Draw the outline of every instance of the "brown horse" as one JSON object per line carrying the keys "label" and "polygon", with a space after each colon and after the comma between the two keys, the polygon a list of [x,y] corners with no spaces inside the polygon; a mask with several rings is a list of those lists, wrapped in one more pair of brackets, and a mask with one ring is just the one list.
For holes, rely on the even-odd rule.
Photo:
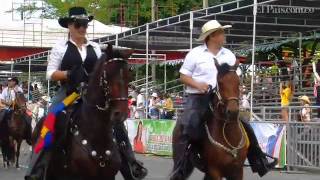
{"label": "brown horse", "polygon": [[[248,139],[244,129],[239,119],[239,85],[240,81],[238,76],[236,73],[237,65],[233,66],[232,67],[226,64],[219,65],[215,59],[215,63],[218,71],[217,82],[217,87],[213,91],[210,107],[204,118],[204,130],[206,133],[206,138],[204,138],[202,142],[197,142],[193,145],[197,146],[198,152],[194,153],[194,152],[187,156],[190,159],[184,167],[184,172],[179,179],[180,180],[187,179],[192,173],[194,166],[196,167],[205,173],[205,180],[220,180],[224,177],[228,180],[243,180],[243,167],[248,151]],[[182,130],[180,125],[176,125],[173,134],[173,157],[175,166],[177,166],[179,158],[182,150],[179,146],[178,140]]]}
{"label": "brown horse", "polygon": [[24,96],[24,94],[20,92],[16,92],[15,95],[16,97],[14,102],[12,106],[12,110],[6,115],[7,118],[9,138],[10,140],[10,144],[14,144],[15,146],[14,150],[15,156],[15,164],[16,168],[19,168],[19,163],[20,149],[22,141],[25,140],[30,146],[31,144],[31,134],[32,130],[31,125],[26,122],[29,121],[31,122],[31,117],[26,114],[27,108],[26,104],[27,100]]}
{"label": "brown horse", "polygon": [[[72,113],[62,113],[58,116],[55,136],[57,141],[61,141],[52,150],[52,156],[45,174],[46,180],[66,179],[89,180],[100,180],[104,179],[113,180],[120,168],[121,160],[119,151],[113,135],[113,124],[125,120],[127,116],[128,108],[128,69],[127,62],[122,58],[112,58],[109,47],[108,57],[102,57],[97,63],[93,71],[89,77],[89,82],[87,87],[83,88],[82,93],[81,103],[72,108]],[[41,120],[35,130],[34,135],[38,136],[42,125]],[[64,138],[59,138],[59,136],[64,136]],[[58,125],[62,123],[66,125]]]}

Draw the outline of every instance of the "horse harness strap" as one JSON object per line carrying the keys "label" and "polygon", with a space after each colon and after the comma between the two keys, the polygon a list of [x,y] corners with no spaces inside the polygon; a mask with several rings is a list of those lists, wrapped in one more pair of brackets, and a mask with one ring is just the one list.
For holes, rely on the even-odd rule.
{"label": "horse harness strap", "polygon": [[[97,154],[99,153],[91,146],[91,145],[83,136],[80,132],[78,127],[75,123],[70,129],[70,131],[74,138],[76,143],[85,151],[86,151],[91,158],[96,161],[97,161],[100,167],[101,168],[105,168],[108,163],[108,162],[111,158],[111,154],[112,154],[111,150],[106,149],[104,153]],[[115,142],[115,138],[113,141]]]}
{"label": "horse harness strap", "polygon": [[[104,95],[106,99],[105,104],[102,106],[101,106],[97,104],[93,105],[94,104],[89,104],[86,100],[84,94],[86,93],[83,93],[85,88],[83,84],[82,87],[83,87],[81,90],[81,96],[82,98],[84,103],[89,106],[97,109],[100,111],[107,111],[109,107],[110,102],[115,101],[128,101],[128,99],[127,97],[109,98],[110,92],[110,88],[108,87],[107,74],[106,69],[105,71],[104,69],[103,74],[100,78],[99,86],[100,86],[104,89],[105,93]],[[120,58],[115,58],[108,60],[107,64],[111,62],[127,62]],[[87,71],[86,74],[88,74]]]}

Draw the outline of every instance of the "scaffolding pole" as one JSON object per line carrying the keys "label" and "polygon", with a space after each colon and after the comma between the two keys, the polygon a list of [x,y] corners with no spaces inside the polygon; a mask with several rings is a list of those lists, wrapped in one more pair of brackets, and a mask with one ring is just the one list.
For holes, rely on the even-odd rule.
{"label": "scaffolding pole", "polygon": [[166,88],[167,90],[167,82],[166,84],[167,80],[167,72],[166,67],[167,59],[166,61],[166,56],[165,54],[165,58],[164,62],[165,60],[164,67],[164,92],[167,93]]}
{"label": "scaffolding pole", "polygon": [[[149,78],[149,23],[147,23],[146,28],[146,86],[145,84],[146,90],[146,94],[145,99],[146,97],[146,102],[148,101],[149,97],[148,82],[149,84],[148,76]],[[145,117],[148,118],[148,107],[146,104],[145,110]],[[147,104],[149,103],[145,103]]]}
{"label": "scaffolding pole", "polygon": [[252,49],[252,61],[251,66],[252,70],[251,83],[251,88],[250,105],[250,119],[253,119],[253,91],[254,79],[255,69],[254,65],[255,61],[255,51],[256,35],[256,24],[257,8],[257,0],[254,0],[253,15],[253,32]]}
{"label": "scaffolding pole", "polygon": [[190,30],[190,50],[192,50],[192,45],[193,41],[192,37],[193,39],[192,33],[193,35],[193,13],[191,10],[190,15],[190,28],[189,26]]}
{"label": "scaffolding pole", "polygon": [[30,92],[31,78],[31,58],[29,58],[29,62],[28,73],[28,98],[27,98],[29,102],[30,100]]}

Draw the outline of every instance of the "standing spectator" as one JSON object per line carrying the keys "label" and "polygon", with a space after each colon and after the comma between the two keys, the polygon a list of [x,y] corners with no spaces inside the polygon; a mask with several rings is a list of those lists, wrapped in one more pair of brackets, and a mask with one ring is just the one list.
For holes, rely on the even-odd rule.
{"label": "standing spectator", "polygon": [[36,84],[34,84],[34,88],[32,92],[31,91],[32,95],[32,99],[33,103],[35,103],[39,101],[41,96],[40,92],[38,88],[38,85]]}
{"label": "standing spectator", "polygon": [[136,110],[136,114],[138,114],[134,117],[138,119],[145,118],[145,98],[143,93],[144,89],[141,89],[137,97],[137,100],[136,105],[137,103]]}
{"label": "standing spectator", "polygon": [[281,108],[281,114],[282,118],[284,121],[288,121],[289,117],[289,106],[293,95],[294,89],[293,91],[293,86],[292,82],[288,82],[285,86],[281,81],[280,85],[280,89],[281,103],[282,110]]}
{"label": "standing spectator", "polygon": [[154,92],[154,94],[153,92],[149,101],[148,108],[149,106],[149,114],[152,120],[153,119],[158,119],[159,117],[159,111],[158,107],[159,103],[158,94]]}
{"label": "standing spectator", "polygon": [[174,115],[173,101],[172,100],[169,94],[166,93],[164,97],[165,98],[164,101],[164,119],[172,119]]}
{"label": "standing spectator", "polygon": [[243,110],[247,111],[251,108],[250,103],[251,92],[248,92],[247,94],[246,86],[243,86],[241,92],[241,98],[240,96],[241,102],[241,106],[240,106]]}
{"label": "standing spectator", "polygon": [[[320,71],[320,54],[317,54],[312,60],[312,64],[314,76],[314,94],[316,98],[316,106],[320,106],[320,79],[319,75]],[[318,108],[317,110],[318,114],[317,112],[317,117],[320,118],[320,108]]]}
{"label": "standing spectator", "polygon": [[308,97],[309,96],[301,96],[300,98],[299,96],[300,103],[301,101],[301,106],[303,106],[303,107],[300,112],[299,114],[300,114],[299,120],[303,122],[310,122],[311,120],[311,114],[310,103],[311,103]]}
{"label": "standing spectator", "polygon": [[130,94],[128,97],[128,118],[132,117],[131,116],[131,109],[132,101],[132,97]]}

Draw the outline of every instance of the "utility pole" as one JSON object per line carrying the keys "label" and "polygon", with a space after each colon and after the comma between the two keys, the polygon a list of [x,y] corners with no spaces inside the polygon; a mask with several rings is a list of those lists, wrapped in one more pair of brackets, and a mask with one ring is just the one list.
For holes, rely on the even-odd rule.
{"label": "utility pole", "polygon": [[206,8],[208,8],[208,0],[203,0],[203,6],[204,10]]}

